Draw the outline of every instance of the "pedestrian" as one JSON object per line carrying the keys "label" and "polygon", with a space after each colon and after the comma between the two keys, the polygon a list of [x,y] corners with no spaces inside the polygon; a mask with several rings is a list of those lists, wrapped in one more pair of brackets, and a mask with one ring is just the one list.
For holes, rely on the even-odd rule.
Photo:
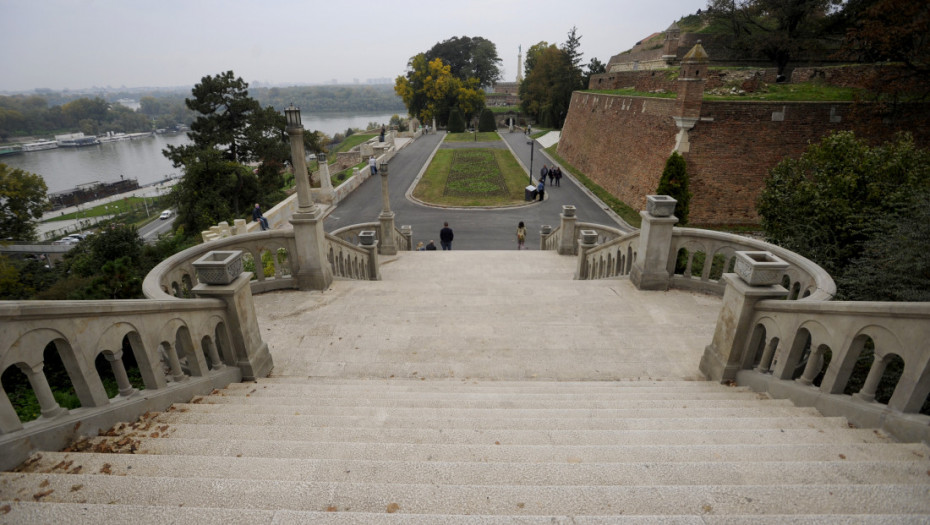
{"label": "pedestrian", "polygon": [[543,180],[546,178],[550,171],[547,165],[545,164],[544,164],[540,171],[540,179]]}
{"label": "pedestrian", "polygon": [[370,173],[372,176],[377,175],[378,172],[377,167],[377,162],[374,155],[373,154],[370,158],[369,163]]}
{"label": "pedestrian", "polygon": [[560,183],[562,176],[562,171],[560,167],[556,167],[555,184],[555,186],[559,186],[560,188]]}
{"label": "pedestrian", "polygon": [[553,166],[553,168],[549,170],[548,174],[549,180],[549,185],[552,186],[554,185],[555,176],[557,168],[557,167]]}
{"label": "pedestrian", "polygon": [[386,130],[384,125],[383,124],[380,133],[380,138],[379,142],[384,142],[384,138],[385,136]]}
{"label": "pedestrian", "polygon": [[516,232],[518,244],[518,250],[522,250],[525,249],[526,229],[523,221],[520,221],[518,225],[517,232]]}
{"label": "pedestrian", "polygon": [[541,203],[544,200],[545,186],[545,179],[541,178],[538,183],[537,188],[537,194]]}
{"label": "pedestrian", "polygon": [[425,251],[424,243],[421,241],[417,243],[416,250],[417,251]]}
{"label": "pedestrian", "polygon": [[440,232],[440,243],[443,250],[452,250],[452,243],[454,235],[452,230],[449,226],[448,222],[444,222],[444,226]]}
{"label": "pedestrian", "polygon": [[430,240],[426,246],[424,251],[436,251],[437,249],[435,245],[433,240]]}
{"label": "pedestrian", "polygon": [[262,231],[268,230],[269,228],[268,222],[266,218],[264,218],[262,212],[258,203],[256,203],[253,209],[252,214],[253,221],[258,222]]}

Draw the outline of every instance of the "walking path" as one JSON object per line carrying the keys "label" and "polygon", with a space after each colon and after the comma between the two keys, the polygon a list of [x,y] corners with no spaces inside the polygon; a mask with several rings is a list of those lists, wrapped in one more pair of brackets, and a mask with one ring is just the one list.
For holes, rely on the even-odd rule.
{"label": "walking path", "polygon": [[[620,226],[612,214],[605,211],[606,206],[595,199],[570,176],[564,177],[561,187],[547,188],[547,200],[514,207],[487,209],[465,209],[423,205],[409,200],[405,196],[429,161],[435,150],[440,146],[447,147],[442,141],[446,134],[440,132],[422,136],[397,153],[390,163],[388,182],[396,226],[413,225],[414,242],[433,240],[437,241],[443,222],[448,222],[455,233],[453,250],[499,250],[516,248],[515,232],[519,221],[525,222],[531,236],[526,247],[538,250],[538,243],[533,242],[541,225],[557,226],[563,205],[576,205],[579,221]],[[327,219],[325,225],[327,231],[362,222],[376,221],[381,211],[381,177],[372,177],[341,202]],[[537,175],[543,161],[548,162],[537,143],[527,144],[524,134],[503,132],[501,136],[520,161],[529,169],[531,149],[535,147],[533,168]],[[474,148],[474,143],[452,143],[466,144]]]}

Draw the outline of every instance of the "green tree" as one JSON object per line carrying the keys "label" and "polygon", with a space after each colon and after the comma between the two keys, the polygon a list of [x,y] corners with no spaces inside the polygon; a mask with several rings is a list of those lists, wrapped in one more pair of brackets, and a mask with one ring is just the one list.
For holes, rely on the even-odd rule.
{"label": "green tree", "polygon": [[661,177],[655,194],[662,195],[667,195],[677,200],[675,211],[675,215],[679,220],[678,225],[683,226],[687,224],[688,220],[690,199],[692,195],[689,189],[689,178],[685,160],[676,150],[668,158]]}
{"label": "green tree", "polygon": [[478,132],[493,132],[497,130],[497,125],[495,117],[493,112],[489,109],[485,108],[480,115],[478,126]]}
{"label": "green tree", "polygon": [[544,51],[550,47],[549,43],[545,41],[541,41],[529,48],[526,53],[526,57],[524,61],[524,78],[528,77],[535,66],[539,57]]}
{"label": "green tree", "polygon": [[465,122],[460,111],[454,107],[450,112],[448,120],[448,131],[451,133],[460,133],[465,131]]}
{"label": "green tree", "polygon": [[565,52],[554,45],[551,45],[537,54],[533,67],[521,83],[520,94],[521,105],[524,111],[535,118],[538,123],[543,126],[560,128],[564,122],[570,102],[571,94],[574,89],[572,69],[570,58]]}
{"label": "green tree", "polygon": [[495,44],[482,37],[472,37],[464,36],[451,38],[436,44],[425,54],[427,61],[431,61],[437,58],[450,67],[451,74],[464,82],[474,78],[478,80],[478,88],[488,88],[500,79],[500,59],[497,53]]}
{"label": "green tree", "polygon": [[[766,236],[771,241],[811,259],[823,267],[838,283],[840,297],[865,298],[850,286],[854,284],[846,275],[853,263],[871,250],[883,249],[884,253],[905,252],[909,247],[894,241],[901,238],[892,227],[902,222],[902,210],[912,210],[930,188],[930,152],[917,148],[909,135],[900,135],[894,141],[872,148],[851,132],[837,132],[810,146],[799,159],[785,159],[771,171],[759,200],[758,209]],[[897,266],[900,261],[881,261],[882,266],[899,275],[907,270]],[[875,243],[893,242],[891,249],[871,246]],[[926,254],[922,263],[926,268]]]}
{"label": "green tree", "polygon": [[593,75],[606,73],[606,64],[602,63],[596,58],[592,58],[588,64],[588,68],[584,75],[582,83],[582,89],[590,89],[590,80]]}
{"label": "green tree", "polygon": [[474,78],[464,81],[451,74],[451,67],[438,58],[428,62],[425,54],[421,53],[412,58],[410,64],[411,69],[406,76],[398,76],[395,81],[395,92],[401,97],[408,109],[408,113],[424,122],[429,122],[434,116],[440,125],[444,124],[451,108],[459,108],[469,116],[484,106],[484,92],[480,89],[478,80]]}
{"label": "green tree", "polygon": [[4,164],[0,164],[0,241],[12,240],[23,241],[31,241],[36,239],[36,222],[48,208],[47,187],[42,177],[17,168],[11,168]]}

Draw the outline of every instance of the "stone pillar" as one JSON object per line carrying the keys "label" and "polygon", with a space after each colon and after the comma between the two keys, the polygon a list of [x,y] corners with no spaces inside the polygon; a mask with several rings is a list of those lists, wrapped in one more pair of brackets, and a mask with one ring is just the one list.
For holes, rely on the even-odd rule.
{"label": "stone pillar", "polygon": [[[729,273],[722,275],[726,286],[712,342],[706,347],[699,366],[701,372],[711,380],[723,382],[735,379],[737,373],[741,367],[752,329],[751,324],[756,303],[761,300],[782,298],[788,295],[788,290],[777,284],[788,265],[768,252],[737,252],[736,273]],[[749,253],[765,253],[768,260],[762,261],[758,264],[746,263],[741,255]],[[753,270],[754,265],[763,267]]]}
{"label": "stone pillar", "polygon": [[320,201],[326,203],[332,203],[334,194],[331,178],[326,155],[322,153],[318,155],[320,186]]}
{"label": "stone pillar", "polygon": [[551,225],[542,225],[540,232],[540,250],[546,250],[546,238],[552,233],[552,229]]}
{"label": "stone pillar", "polygon": [[412,225],[402,225],[400,229],[402,234],[406,241],[406,251],[413,251],[414,247],[412,239]]}
{"label": "stone pillar", "polygon": [[854,397],[867,402],[873,402],[875,399],[875,393],[884,373],[887,363],[884,357],[880,358],[876,355],[874,359],[864,384],[860,391],[853,396]]}
{"label": "stone pillar", "polygon": [[237,364],[242,371],[243,380],[251,380],[267,376],[274,365],[267,344],[263,342],[255,313],[254,302],[249,283],[251,278],[251,272],[241,272],[230,284],[204,284],[204,280],[193,289],[194,294],[199,297],[218,298],[226,303],[226,319],[231,337],[230,343],[237,360]]}
{"label": "stone pillar", "polygon": [[758,367],[756,369],[757,372],[764,374],[769,372],[773,359],[775,353],[777,349],[777,339],[772,339],[764,350]]}
{"label": "stone pillar", "polygon": [[128,376],[122,358],[123,353],[121,350],[114,353],[104,353],[104,357],[109,361],[117,383],[120,397],[128,397],[132,395],[136,392],[129,381]]}
{"label": "stone pillar", "polygon": [[673,117],[679,130],[673,151],[681,153],[688,153],[690,149],[689,132],[700,119],[705,81],[709,60],[707,53],[699,42],[683,57],[678,82],[677,99],[677,112]]}
{"label": "stone pillar", "polygon": [[586,260],[587,252],[597,246],[597,232],[593,230],[581,230],[581,237],[579,245],[577,264],[576,270],[574,278],[577,280],[583,280],[588,278],[588,265]]}
{"label": "stone pillar", "polygon": [[796,379],[795,381],[803,385],[808,386],[812,385],[813,381],[819,373],[823,363],[823,355],[816,344],[812,341],[810,354],[802,376]]}
{"label": "stone pillar", "polygon": [[298,268],[296,277],[299,290],[325,290],[332,282],[333,278],[330,266],[326,263],[325,250],[325,233],[323,227],[324,214],[320,207],[313,202],[306,170],[303,140],[303,130],[300,120],[300,110],[291,106],[285,111],[297,186],[298,208],[290,220],[295,233],[296,255]]}
{"label": "stone pillar", "polygon": [[169,363],[172,379],[176,382],[180,382],[186,379],[186,377],[181,366],[176,346],[173,346],[167,343],[166,353]]}
{"label": "stone pillar", "polygon": [[0,434],[7,434],[24,429],[15,409],[10,401],[7,394],[0,384]]}
{"label": "stone pillar", "polygon": [[576,224],[577,220],[576,213],[576,207],[571,205],[563,205],[562,212],[560,216],[561,222],[560,228],[561,234],[560,244],[557,252],[561,255],[576,255]]}
{"label": "stone pillar", "polygon": [[437,131],[436,119],[434,115],[432,118],[432,129],[434,133]]}
{"label": "stone pillar", "polygon": [[638,255],[633,265],[630,276],[632,282],[639,290],[668,290],[669,278],[668,266],[673,228],[678,221],[672,214],[677,201],[671,197],[650,195],[647,199],[647,210],[640,212],[642,219],[639,241]]}
{"label": "stone pillar", "polygon": [[32,388],[40,406],[41,418],[54,418],[68,413],[68,410],[60,406],[55,399],[46,377],[42,371],[44,364],[40,363],[34,366],[30,366],[20,363],[16,364],[26,376]]}
{"label": "stone pillar", "polygon": [[388,171],[389,165],[386,163],[382,163],[379,167],[379,173],[381,177],[382,201],[382,211],[378,218],[380,223],[380,253],[383,255],[397,255],[397,247],[394,238],[394,232],[395,228],[394,221],[395,214],[390,210],[390,203],[388,183]]}
{"label": "stone pillar", "polygon": [[381,280],[379,260],[378,259],[378,243],[376,239],[376,232],[369,230],[359,232],[359,245],[368,252],[369,280]]}

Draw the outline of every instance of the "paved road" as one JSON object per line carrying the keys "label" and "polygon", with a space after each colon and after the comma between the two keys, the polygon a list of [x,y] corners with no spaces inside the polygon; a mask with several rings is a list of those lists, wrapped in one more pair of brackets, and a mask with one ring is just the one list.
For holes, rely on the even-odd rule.
{"label": "paved road", "polygon": [[[412,224],[414,242],[434,240],[439,246],[439,232],[444,221],[448,221],[455,234],[453,250],[485,250],[516,249],[516,229],[519,221],[525,221],[530,234],[526,244],[529,249],[539,249],[538,233],[540,225],[547,224],[557,228],[562,206],[568,204],[576,206],[579,221],[611,225],[618,224],[603,209],[603,204],[593,200],[569,177],[563,177],[561,187],[547,188],[545,202],[537,202],[509,208],[484,209],[442,208],[422,205],[407,198],[406,194],[444,136],[441,132],[421,137],[397,153],[390,163],[389,188],[396,226]],[[380,177],[373,177],[364,183],[337,206],[324,224],[327,231],[362,222],[376,221],[381,209]],[[505,133],[501,134],[525,166],[529,167],[531,147],[522,133]],[[540,145],[534,141],[534,169],[537,175],[545,158],[539,150]]]}

